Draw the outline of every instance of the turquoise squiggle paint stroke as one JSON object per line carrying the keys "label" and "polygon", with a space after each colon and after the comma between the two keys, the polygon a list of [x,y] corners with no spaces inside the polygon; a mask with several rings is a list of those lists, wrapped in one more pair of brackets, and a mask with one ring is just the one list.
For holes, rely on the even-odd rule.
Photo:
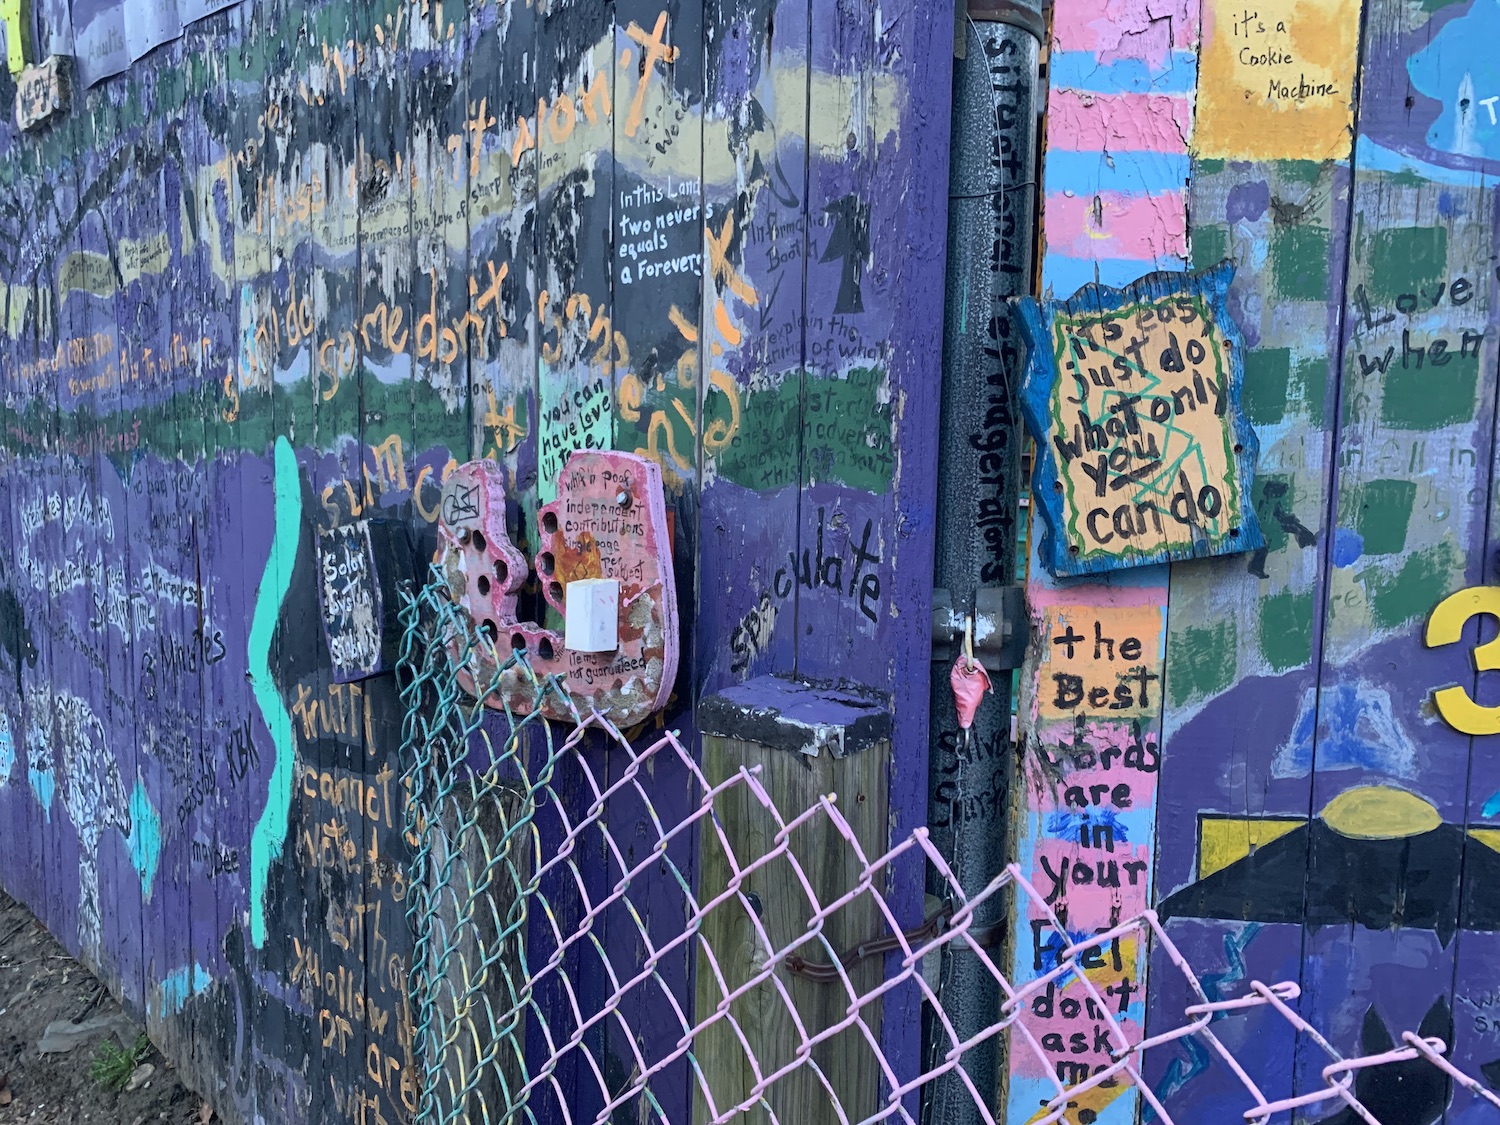
{"label": "turquoise squiggle paint stroke", "polygon": [[190,997],[200,995],[213,984],[212,977],[202,965],[195,963],[190,966],[183,966],[168,974],[161,984],[159,1015],[164,1016],[174,1014],[182,1009]]}
{"label": "turquoise squiggle paint stroke", "polygon": [[128,842],[132,865],[140,877],[143,897],[146,901],[151,898],[154,880],[158,868],[161,845],[161,819],[142,783],[138,779],[129,800],[131,827]]}
{"label": "turquoise squiggle paint stroke", "polygon": [[34,767],[28,767],[28,779],[34,794],[43,810],[46,818],[50,824],[50,812],[54,798],[56,788],[54,775],[51,769],[41,769]]}
{"label": "turquoise squiggle paint stroke", "polygon": [[16,760],[16,751],[13,737],[10,730],[8,718],[0,712],[0,787],[8,786],[11,780]]}
{"label": "turquoise squiggle paint stroke", "polygon": [[300,538],[302,518],[302,498],[300,476],[292,448],[285,437],[279,437],[274,448],[274,530],[270,553],[256,598],[248,644],[248,663],[254,696],[275,748],[275,763],[269,783],[265,807],[252,832],[250,847],[250,928],[253,947],[263,947],[266,935],[265,903],[270,866],[282,853],[288,828],[294,769],[293,721],[274,683],[269,663],[273,634],[290,585]]}

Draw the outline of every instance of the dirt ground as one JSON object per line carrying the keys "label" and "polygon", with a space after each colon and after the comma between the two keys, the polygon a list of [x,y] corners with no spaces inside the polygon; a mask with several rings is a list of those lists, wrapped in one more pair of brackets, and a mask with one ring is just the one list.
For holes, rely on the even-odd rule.
{"label": "dirt ground", "polygon": [[24,906],[0,891],[0,1125],[25,1122],[29,1125],[146,1125],[153,1122],[192,1125],[208,1120],[200,1098],[179,1085],[174,1071],[154,1047],[141,1060],[155,1069],[137,1090],[112,1090],[89,1072],[111,1032],[102,1031],[64,1053],[39,1053],[38,1044],[53,1021],[110,1022],[132,1047],[142,1028],[128,1026],[120,1007],[93,975],[63,950]]}

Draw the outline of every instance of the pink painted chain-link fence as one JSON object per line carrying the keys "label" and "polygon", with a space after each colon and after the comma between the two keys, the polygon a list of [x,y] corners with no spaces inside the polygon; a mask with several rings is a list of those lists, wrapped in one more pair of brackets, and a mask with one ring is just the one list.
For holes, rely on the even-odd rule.
{"label": "pink painted chain-link fence", "polygon": [[[949,1109],[956,1097],[973,1105],[971,1119],[995,1123],[998,1091],[977,1086],[965,1063],[1005,1035],[1014,1068],[1028,1052],[1047,1074],[1055,1067],[1026,1016],[1032,1000],[1051,986],[1081,988],[1108,1029],[1113,1061],[1071,1085],[1054,1077],[1055,1094],[1030,1121],[1078,1120],[1091,1092],[1132,1085],[1163,1123],[1178,1120],[1141,1076],[1146,1054],[1193,1036],[1236,1078],[1244,1096],[1215,1119],[1263,1123],[1304,1105],[1348,1106],[1369,1125],[1383,1125],[1354,1095],[1357,1072],[1422,1059],[1499,1109],[1500,1099],[1449,1063],[1446,1043],[1407,1031],[1394,1051],[1346,1059],[1297,1013],[1298,985],[1250,981],[1236,998],[1213,1000],[1151,911],[1059,952],[1051,968],[1023,984],[1012,982],[1001,957],[1006,927],[981,925],[983,918],[1042,918],[1059,934],[1067,932],[1043,896],[1012,866],[975,895],[966,895],[922,828],[880,854],[869,854],[867,810],[815,793],[795,808],[777,808],[760,763],[693,756],[673,733],[632,741],[599,715],[588,716],[562,741],[540,720],[485,712],[454,688],[441,645],[408,654],[409,828],[417,842],[409,905],[417,939],[412,995],[424,1121],[705,1122],[919,1121],[924,1093],[941,1082]],[[1184,976],[1191,1000],[1170,1029],[1133,1043],[1088,972],[1115,939],[1132,940]],[[1321,1086],[1293,1095],[1256,1076],[1226,1046],[1222,1029],[1233,1019],[1266,1019],[1326,1053]],[[977,1033],[961,1034],[938,992],[938,965],[945,954],[977,958],[996,985],[999,1010]],[[919,858],[944,888],[922,925],[904,931],[888,896],[893,871],[919,871]],[[921,1020],[926,1041],[921,1052],[894,1048],[883,1036],[895,1016]]]}

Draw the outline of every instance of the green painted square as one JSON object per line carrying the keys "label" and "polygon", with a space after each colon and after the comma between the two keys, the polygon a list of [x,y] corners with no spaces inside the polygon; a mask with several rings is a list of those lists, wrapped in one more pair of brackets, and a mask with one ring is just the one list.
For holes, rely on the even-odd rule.
{"label": "green painted square", "polygon": [[1294,476],[1278,474],[1261,474],[1256,476],[1253,487],[1253,496],[1255,508],[1266,541],[1267,551],[1273,553],[1286,547],[1289,540],[1288,532],[1283,528],[1277,517],[1278,511],[1288,516],[1293,512],[1296,498],[1296,484]]}
{"label": "green painted square", "polygon": [[1173,638],[1168,646],[1167,667],[1167,689],[1173,703],[1179,706],[1192,699],[1211,697],[1226,689],[1233,683],[1237,671],[1238,639],[1236,622],[1232,617],[1212,626],[1187,628]]}
{"label": "green painted square", "polygon": [[1408,430],[1430,431],[1474,418],[1479,384],[1479,367],[1476,355],[1463,360],[1455,352],[1449,364],[1435,368],[1426,365],[1401,367],[1397,357],[1384,381],[1381,408],[1381,420],[1389,427]]}
{"label": "green painted square", "polygon": [[1373,568],[1361,572],[1359,577],[1368,591],[1374,622],[1378,628],[1397,629],[1413,619],[1425,617],[1451,589],[1456,571],[1461,573],[1462,565],[1455,548],[1450,543],[1439,543],[1431,548],[1411,554],[1395,575],[1386,575]]}
{"label": "green painted square", "polygon": [[1291,371],[1291,354],[1289,349],[1252,349],[1245,355],[1242,405],[1247,418],[1253,425],[1270,425],[1281,421],[1286,413]]}
{"label": "green painted square", "polygon": [[1295,368],[1308,418],[1320,429],[1326,428],[1328,421],[1328,362],[1326,357],[1313,357],[1299,362]]}
{"label": "green painted square", "polygon": [[1308,184],[1315,183],[1324,175],[1327,165],[1319,162],[1308,160],[1288,160],[1280,163],[1279,170],[1283,181]]}
{"label": "green painted square", "polygon": [[1265,598],[1262,602],[1259,643],[1263,657],[1273,670],[1280,672],[1305,666],[1311,661],[1314,617],[1314,604],[1311,592],[1301,594],[1287,591]]}
{"label": "green painted square", "polygon": [[1380,479],[1367,482],[1359,491],[1357,508],[1352,514],[1352,525],[1363,541],[1362,555],[1368,556],[1400,553],[1405,549],[1408,529],[1417,494],[1417,485],[1413,481],[1394,479]]}
{"label": "green painted square", "polygon": [[1330,287],[1328,278],[1330,239],[1328,231],[1313,227],[1293,226],[1280,229],[1273,237],[1271,250],[1276,292],[1284,298],[1295,300],[1327,301]]}
{"label": "green painted square", "polygon": [[1191,242],[1194,270],[1204,270],[1218,264],[1229,256],[1229,233],[1227,227],[1218,225],[1207,224],[1193,227]]}
{"label": "green painted square", "polygon": [[1392,302],[1399,294],[1414,292],[1419,285],[1442,278],[1447,270],[1447,232],[1445,227],[1400,227],[1375,231],[1370,246],[1368,292],[1378,302]]}
{"label": "green painted square", "polygon": [[1204,158],[1196,160],[1193,169],[1193,178],[1196,179],[1201,176],[1216,174],[1223,171],[1225,164],[1225,160],[1217,158]]}

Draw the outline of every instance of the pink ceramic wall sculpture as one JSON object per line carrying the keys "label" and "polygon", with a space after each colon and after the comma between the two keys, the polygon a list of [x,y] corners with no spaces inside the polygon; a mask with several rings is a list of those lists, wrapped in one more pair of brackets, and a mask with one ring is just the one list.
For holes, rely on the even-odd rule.
{"label": "pink ceramic wall sculpture", "polygon": [[[512,543],[506,529],[503,471],[491,460],[470,462],[455,470],[444,485],[437,556],[454,600],[469,614],[481,639],[460,679],[465,689],[478,696],[501,669],[498,691],[483,698],[488,706],[528,715],[535,705],[540,681],[560,675],[566,694],[546,693],[541,707],[546,717],[564,721],[586,715],[596,710],[621,726],[633,725],[666,705],[675,680],[679,655],[677,603],[660,469],[654,462],[631,453],[581,451],[573,453],[559,481],[558,500],[538,510],[538,551],[534,564],[545,600],[561,614],[567,583],[578,579],[609,578],[620,582],[619,648],[610,653],[569,652],[563,636],[537,624],[517,620],[517,594],[529,575],[526,561]],[[526,659],[506,666],[522,648]]]}

